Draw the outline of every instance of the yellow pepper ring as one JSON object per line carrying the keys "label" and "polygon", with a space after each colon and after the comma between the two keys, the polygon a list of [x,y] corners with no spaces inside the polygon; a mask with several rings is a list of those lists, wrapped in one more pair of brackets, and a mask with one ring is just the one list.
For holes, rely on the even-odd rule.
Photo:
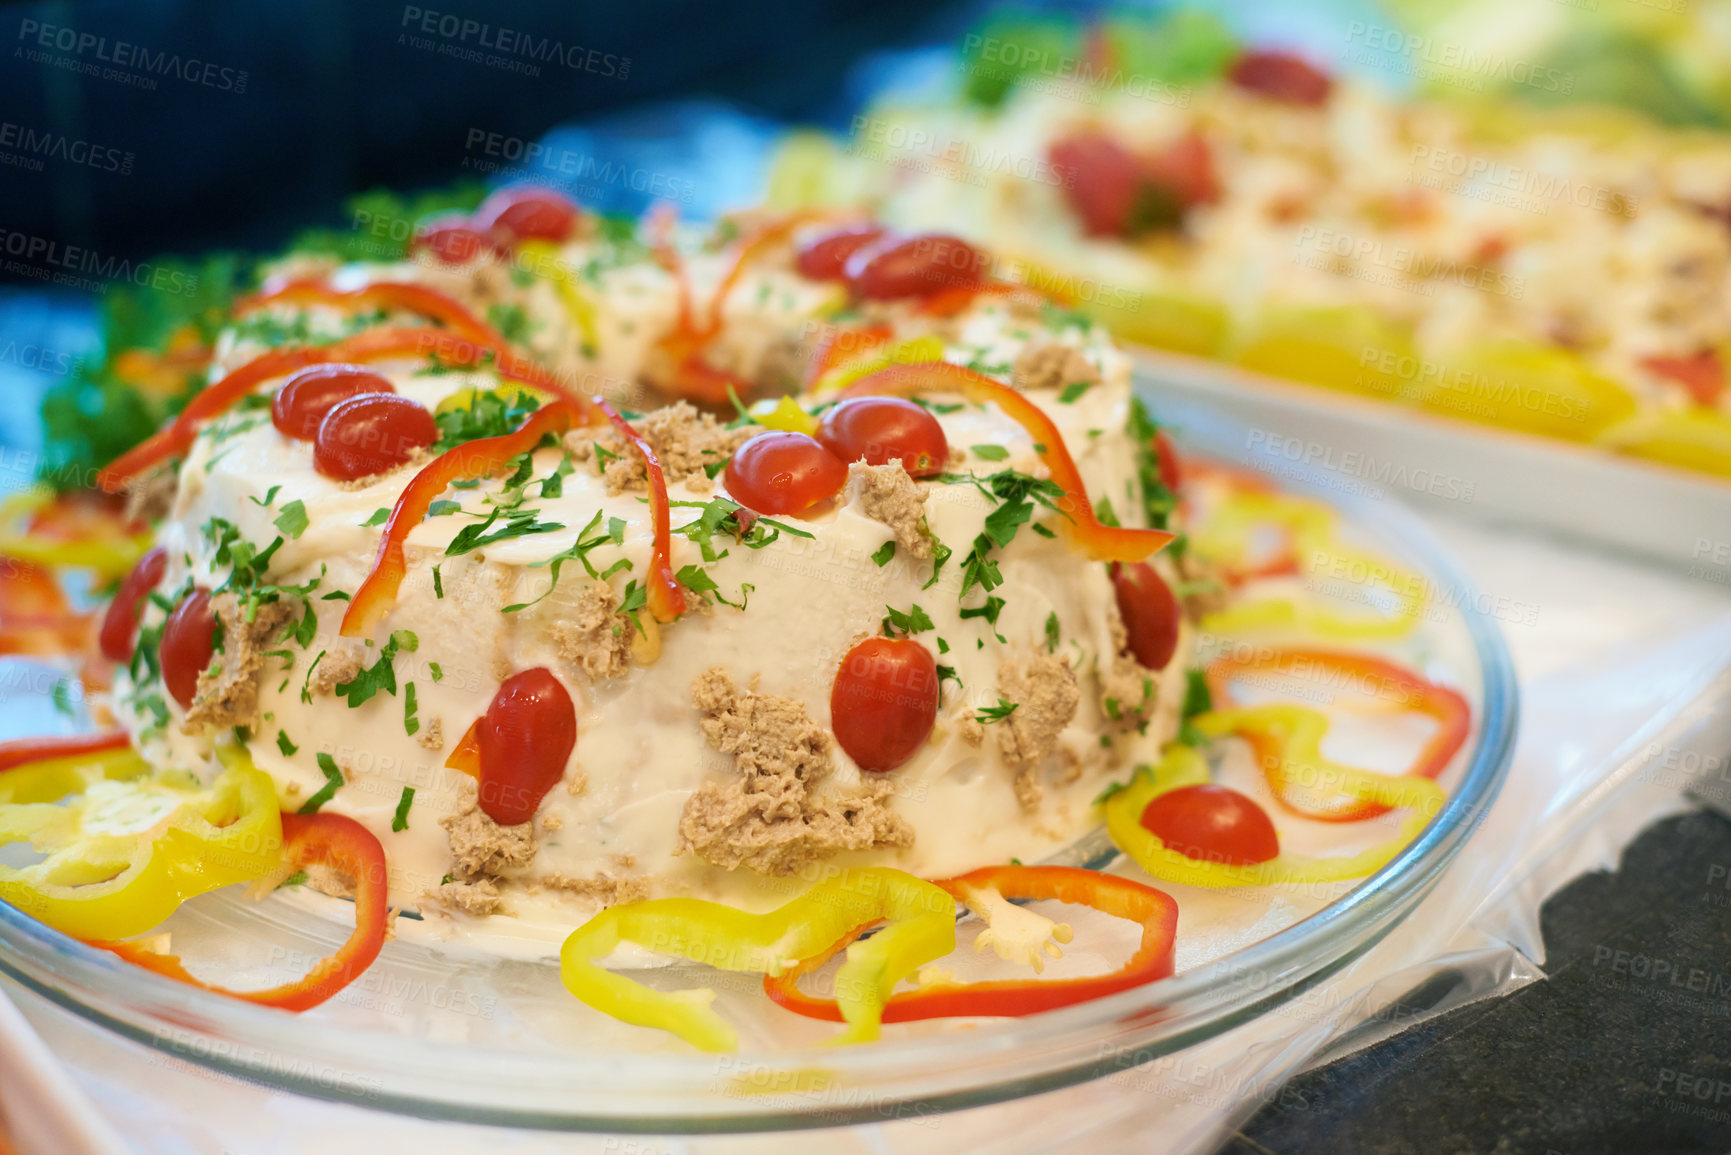
{"label": "yellow pepper ring", "polygon": [[[1260,885],[1329,883],[1365,877],[1393,860],[1440,810],[1446,796],[1438,785],[1426,778],[1384,775],[1327,762],[1332,790],[1408,812],[1395,837],[1352,855],[1323,858],[1282,853],[1268,862],[1240,865],[1203,861],[1167,848],[1158,837],[1141,825],[1141,816],[1150,801],[1169,790],[1208,781],[1208,773],[1198,753],[1186,747],[1172,747],[1157,768],[1140,768],[1128,786],[1109,797],[1104,803],[1107,831],[1115,845],[1151,876],[1173,883],[1211,888]],[[1258,712],[1270,709],[1311,711],[1304,707],[1265,707],[1200,715],[1192,721],[1206,734],[1215,735],[1256,725]]]}
{"label": "yellow pepper ring", "polygon": [[879,1037],[884,1006],[897,983],[955,948],[955,901],[940,887],[890,867],[843,870],[772,912],[756,915],[719,903],[677,897],[627,903],[608,908],[571,933],[560,950],[561,981],[575,997],[595,1009],[629,1024],[666,1030],[705,1052],[737,1049],[737,1031],[711,1009],[712,989],[660,992],[594,963],[625,941],[725,970],[775,975],[828,947],[859,927],[887,919],[888,924],[872,937],[853,943],[835,980],[837,999],[848,1028],[832,1041],[839,1043],[868,1042]]}
{"label": "yellow pepper ring", "polygon": [[[56,930],[80,938],[119,939],[142,933],[161,923],[187,899],[226,885],[262,877],[277,865],[282,847],[280,817],[274,783],[241,751],[231,749],[224,754],[225,769],[208,789],[188,789],[148,776],[148,766],[130,749],[24,765],[0,774],[0,845],[28,840],[46,858],[23,868],[0,867],[0,898]],[[102,782],[134,783],[139,789],[131,801],[148,804],[152,796],[177,802],[143,829],[105,833],[97,796]],[[75,794],[85,796],[64,806],[52,804]],[[116,798],[99,799],[112,813]]]}
{"label": "yellow pepper ring", "polygon": [[53,503],[54,495],[45,487],[37,486],[11,495],[0,501],[0,555],[51,568],[86,568],[94,570],[104,581],[124,577],[151,546],[154,536],[149,530],[134,534],[114,533],[81,540],[64,540],[28,532],[21,527],[26,517]]}
{"label": "yellow pepper ring", "polygon": [[1308,599],[1279,596],[1236,601],[1225,609],[1205,616],[1200,624],[1207,631],[1221,633],[1288,627],[1345,640],[1401,637],[1413,631],[1427,601],[1423,577],[1374,554],[1345,544],[1337,537],[1335,512],[1319,502],[1280,493],[1238,492],[1226,497],[1191,538],[1196,549],[1207,558],[1243,567],[1249,565],[1249,537],[1258,527],[1277,526],[1291,535],[1293,554],[1304,564],[1321,564],[1355,582],[1360,571],[1384,585],[1401,606],[1395,616],[1338,613]]}

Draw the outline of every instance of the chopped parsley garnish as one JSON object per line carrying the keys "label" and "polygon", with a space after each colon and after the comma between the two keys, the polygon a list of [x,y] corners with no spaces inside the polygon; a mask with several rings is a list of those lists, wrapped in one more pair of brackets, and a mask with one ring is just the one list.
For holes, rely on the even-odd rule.
{"label": "chopped parsley garnish", "polygon": [[882,629],[885,636],[894,636],[892,630],[911,635],[935,629],[935,625],[925,611],[917,604],[913,604],[909,611],[903,612],[886,605],[887,615],[882,621]]}
{"label": "chopped parsley garnish", "polygon": [[531,325],[524,309],[518,304],[495,303],[487,309],[487,320],[507,341],[516,344],[525,344],[529,338]]}
{"label": "chopped parsley garnish", "polygon": [[1093,382],[1076,382],[1064,386],[1059,397],[1060,404],[1072,404],[1092,387]]}
{"label": "chopped parsley garnish", "polygon": [[[572,546],[548,559],[532,563],[530,568],[549,567],[550,581],[547,591],[529,602],[512,604],[504,607],[502,612],[515,613],[534,605],[549,596],[557,586],[561,570],[565,563],[574,560],[580,562],[591,577],[598,580],[603,576],[589,560],[588,553],[604,544],[622,545],[626,524],[623,519],[610,518],[606,532],[597,532],[604,513],[598,511],[578,535]],[[630,568],[629,559],[621,559],[626,569]],[[618,566],[609,569],[608,573],[617,572]]]}
{"label": "chopped parsley garnish", "polygon": [[382,690],[395,697],[397,688],[393,661],[399,650],[412,652],[418,648],[418,638],[412,631],[394,631],[373,665],[359,670],[352,680],[335,685],[335,693],[346,698],[351,709],[363,704]]}
{"label": "chopped parsley garnish", "polygon": [[291,540],[297,539],[311,523],[302,500],[297,499],[285,505],[274,522],[275,526]]}
{"label": "chopped parsley garnish", "polygon": [[1006,603],[1003,598],[989,596],[982,606],[970,608],[964,608],[959,611],[959,616],[964,619],[975,618],[983,618],[991,627],[995,636],[1000,643],[1006,643],[1007,639],[996,629],[999,616]]}
{"label": "chopped parsley garnish", "polygon": [[432,571],[433,584],[435,595],[437,599],[443,599],[444,595],[442,580],[439,563],[434,565]]}
{"label": "chopped parsley garnish", "polygon": [[416,788],[404,786],[392,820],[391,826],[392,832],[400,832],[408,829],[408,814],[413,802]]}
{"label": "chopped parsley garnish", "polygon": [[391,509],[387,507],[380,507],[367,520],[361,523],[361,527],[373,527],[383,525],[390,517]]}
{"label": "chopped parsley garnish", "polygon": [[405,733],[410,736],[416,735],[420,728],[420,723],[418,717],[418,707],[415,684],[411,682],[404,686],[404,704],[405,708],[404,721]]}
{"label": "chopped parsley garnish", "polygon": [[268,489],[265,496],[262,501],[256,497],[248,497],[248,500],[258,505],[262,508],[269,508],[282,488],[282,485],[274,485]]}
{"label": "chopped parsley garnish", "polygon": [[936,670],[941,697],[942,687],[945,681],[953,680],[959,689],[964,688],[962,681],[953,666],[937,665]]}
{"label": "chopped parsley garnish", "polygon": [[994,724],[1008,718],[1018,707],[1020,703],[1012,703],[1000,697],[996,706],[982,708],[975,712],[975,720],[982,725]]}
{"label": "chopped parsley garnish", "polygon": [[495,391],[478,391],[472,394],[467,405],[455,406],[434,414],[441,436],[432,448],[435,453],[442,453],[451,448],[481,438],[498,436],[515,431],[529,415],[539,408],[539,401],[524,392],[517,392],[508,400]]}
{"label": "chopped parsley garnish", "polygon": [[429,662],[429,668],[433,681],[436,683],[442,680],[443,675],[441,665],[437,662]]}
{"label": "chopped parsley garnish", "polygon": [[[445,551],[446,557],[459,556],[501,540],[556,531],[564,528],[563,523],[537,521],[538,513],[535,509],[506,509],[496,506],[485,520],[464,527],[453,539]],[[502,515],[506,523],[495,530],[488,532]]]}
{"label": "chopped parsley garnish", "polygon": [[279,729],[276,740],[279,749],[285,757],[294,755],[298,750],[298,746],[291,741],[283,730]]}
{"label": "chopped parsley garnish", "polygon": [[991,444],[978,444],[970,447],[970,451],[976,455],[988,461],[999,462],[1006,460],[1009,456],[1009,450],[1002,446]]}
{"label": "chopped parsley garnish", "polygon": [[1197,716],[1208,712],[1213,709],[1212,696],[1203,668],[1198,667],[1186,670],[1185,693],[1181,709],[1181,722],[1177,737],[1183,744],[1199,748],[1209,745],[1209,739],[1196,728],[1192,720]]}
{"label": "chopped parsley garnish", "polygon": [[1045,624],[1045,636],[1048,652],[1053,654],[1058,646],[1060,639],[1060,624],[1055,611],[1048,614]]}
{"label": "chopped parsley garnish", "polygon": [[699,546],[704,561],[712,563],[728,555],[726,549],[717,551],[714,540],[718,533],[726,533],[737,543],[752,549],[761,549],[778,539],[781,533],[811,539],[814,535],[784,522],[766,517],[752,515],[748,512],[741,516],[742,506],[724,497],[716,497],[707,502],[671,501],[670,506],[702,509],[700,516],[685,525],[674,528],[671,532],[685,536]]}
{"label": "chopped parsley garnish", "polygon": [[326,783],[299,808],[298,814],[316,814],[321,808],[346,781],[330,753],[317,753],[317,764],[326,777]]}
{"label": "chopped parsley garnish", "polygon": [[1139,398],[1132,397],[1127,426],[1127,431],[1134,447],[1145,515],[1150,526],[1161,529],[1166,528],[1168,520],[1177,503],[1177,495],[1171,492],[1161,480],[1159,455],[1155,439],[1160,428]]}
{"label": "chopped parsley garnish", "polygon": [[886,565],[894,558],[896,551],[896,544],[895,540],[890,540],[870,555],[873,562],[880,568]]}

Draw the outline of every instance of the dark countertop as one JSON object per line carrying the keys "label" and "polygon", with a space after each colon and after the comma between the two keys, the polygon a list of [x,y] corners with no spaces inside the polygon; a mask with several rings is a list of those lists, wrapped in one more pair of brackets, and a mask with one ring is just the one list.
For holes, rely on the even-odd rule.
{"label": "dark countertop", "polygon": [[1219,1155],[1300,1155],[1304,1153],[1493,1153],[1497,1155],[1731,1151],[1731,819],[1703,810],[1657,822],[1626,849],[1617,871],[1585,874],[1548,899],[1541,911],[1549,977],[1501,998],[1471,1004],[1295,1078],[1238,1130]]}

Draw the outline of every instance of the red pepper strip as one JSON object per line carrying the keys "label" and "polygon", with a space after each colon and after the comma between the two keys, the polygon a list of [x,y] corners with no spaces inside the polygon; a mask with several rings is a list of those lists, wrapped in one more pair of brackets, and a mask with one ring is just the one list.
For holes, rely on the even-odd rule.
{"label": "red pepper strip", "polygon": [[888,325],[873,324],[854,328],[839,328],[824,340],[814,360],[807,377],[808,383],[817,381],[831,370],[856,359],[861,359],[884,348],[895,335]]}
{"label": "red pepper strip", "polygon": [[953,317],[966,309],[979,295],[1008,295],[1020,292],[1026,292],[1039,297],[1050,296],[1026,285],[1000,282],[987,282],[974,285],[956,286],[944,289],[921,300],[915,309],[916,313],[945,318]]}
{"label": "red pepper strip", "polygon": [[[1005,898],[1048,899],[1084,905],[1109,915],[1141,923],[1144,929],[1138,949],[1122,967],[1108,974],[1067,980],[999,980],[962,984],[936,984],[892,995],[885,1007],[882,1022],[903,1022],[946,1017],[1020,1017],[1092,1000],[1172,975],[1178,904],[1164,892],[1124,878],[1072,867],[997,866],[985,868],[934,884],[964,902],[969,891],[992,888]],[[856,928],[827,950],[763,981],[765,993],[782,1007],[810,1018],[839,1022],[842,1017],[836,1000],[811,996],[798,989],[798,978],[819,967],[861,937],[870,925]]]}
{"label": "red pepper strip", "polygon": [[478,366],[490,356],[492,369],[501,377],[552,393],[581,410],[589,408],[589,400],[565,387],[550,371],[502,344],[491,345],[441,330],[424,327],[382,327],[370,329],[330,345],[269,350],[198,393],[174,421],[103,469],[98,479],[102,489],[116,493],[128,481],[172,456],[183,453],[195,437],[197,424],[223,414],[265,382],[313,364],[340,362],[364,363],[394,358],[438,356],[444,363],[459,367]]}
{"label": "red pepper strip", "polygon": [[[1471,707],[1459,693],[1423,678],[1404,667],[1372,655],[1317,650],[1258,648],[1253,655],[1243,658],[1229,656],[1217,659],[1207,667],[1206,676],[1216,710],[1238,705],[1231,692],[1231,680],[1239,674],[1271,672],[1300,680],[1323,678],[1327,686],[1361,692],[1400,709],[1424,714],[1437,721],[1437,729],[1426,741],[1412,765],[1400,775],[1437,780],[1465,741],[1470,727]],[[1296,780],[1292,767],[1287,766],[1280,744],[1266,731],[1249,730],[1239,733],[1251,746],[1279,802],[1296,812],[1322,821],[1355,822],[1385,814],[1391,808],[1340,793],[1319,807],[1314,801],[1315,789]]]}
{"label": "red pepper strip", "polygon": [[1687,357],[1653,356],[1642,358],[1641,364],[1656,374],[1677,382],[1683,386],[1697,404],[1710,407],[1715,406],[1726,385],[1725,374],[1716,350],[1706,349]]}
{"label": "red pepper strip", "polygon": [[882,394],[903,396],[927,392],[956,392],[977,403],[994,402],[1029,433],[1054,482],[1066,492],[1055,504],[1068,517],[1063,527],[1071,543],[1094,561],[1141,562],[1171,542],[1177,535],[1162,530],[1112,527],[1098,521],[1077,467],[1053,421],[1020,391],[973,370],[944,361],[923,363],[890,365],[858,379],[843,392],[842,397]]}
{"label": "red pepper strip", "polygon": [[282,813],[283,863],[289,871],[316,864],[332,867],[355,879],[355,930],[339,949],[319,962],[302,978],[271,988],[255,991],[237,991],[202,981],[187,971],[177,956],[157,953],[138,941],[90,940],[89,945],[104,949],[146,969],[209,992],[298,1013],[320,1005],[349,985],[372,965],[384,944],[388,916],[386,859],[378,838],[353,819],[333,813],[303,814]]}
{"label": "red pepper strip", "polygon": [[657,343],[673,367],[673,380],[669,383],[680,396],[710,404],[727,404],[730,390],[741,396],[752,387],[743,378],[710,365],[702,354],[722,329],[724,304],[744,275],[745,270],[761,254],[787,238],[800,225],[826,214],[810,210],[794,213],[757,231],[740,246],[716,289],[701,320],[697,317],[688,274],[683,260],[665,233],[652,245],[652,253],[659,264],[677,280],[679,311],[674,329]]}
{"label": "red pepper strip", "polygon": [[448,330],[485,345],[504,346],[503,336],[450,296],[422,285],[398,282],[378,282],[347,291],[338,290],[320,280],[296,280],[270,291],[242,298],[233,305],[233,314],[238,317],[275,304],[303,305],[322,304],[353,311],[366,308],[395,309],[410,312],[442,323]]}
{"label": "red pepper strip", "polygon": [[129,735],[122,730],[101,733],[65,736],[51,736],[16,739],[0,743],[0,772],[38,761],[79,756],[124,748],[130,744]]}
{"label": "red pepper strip", "polygon": [[534,412],[512,433],[475,440],[455,447],[426,464],[401,493],[387,522],[372,569],[350,602],[341,624],[340,636],[353,637],[368,635],[394,603],[406,570],[404,543],[410,531],[424,520],[433,501],[454,482],[498,473],[521,454],[532,451],[545,435],[563,433],[576,426],[595,423],[583,418],[600,414],[643,454],[649,483],[654,536],[651,576],[646,588],[647,606],[659,621],[671,621],[685,611],[684,597],[671,568],[670,510],[663,472],[654,451],[611,406],[597,398],[590,401],[585,413],[563,399],[550,402]]}
{"label": "red pepper strip", "polygon": [[476,719],[459,741],[446,761],[445,766],[478,778],[480,767],[478,733],[480,719]]}

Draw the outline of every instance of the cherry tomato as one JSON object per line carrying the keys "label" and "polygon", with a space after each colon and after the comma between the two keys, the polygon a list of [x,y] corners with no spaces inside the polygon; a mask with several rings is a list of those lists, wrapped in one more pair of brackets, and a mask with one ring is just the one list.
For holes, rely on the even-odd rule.
{"label": "cherry tomato", "polygon": [[560,782],[577,738],[577,721],[572,699],[557,678],[546,668],[535,668],[512,675],[500,687],[476,728],[479,753],[479,808],[500,825],[516,825],[530,821],[545,795]]}
{"label": "cherry tomato", "polygon": [[1049,148],[1049,158],[1055,170],[1062,176],[1064,195],[1081,222],[1085,233],[1098,236],[1122,236],[1128,232],[1142,179],[1142,166],[1140,160],[1108,135],[1095,131],[1085,131],[1058,141]]}
{"label": "cherry tomato", "polygon": [[897,639],[873,637],[856,644],[843,659],[831,692],[832,729],[839,746],[865,770],[880,772],[892,770],[909,760],[928,739],[934,726],[939,703],[939,688],[935,660],[926,646],[910,638]]}
{"label": "cherry tomato", "polygon": [[414,400],[389,393],[364,393],[339,402],[324,415],[314,439],[314,467],[320,474],[339,480],[350,480],[382,473],[408,460],[416,451],[434,443],[440,434],[431,412]]}
{"label": "cherry tomato", "polygon": [[99,647],[104,656],[118,664],[131,660],[143,600],[160,581],[167,568],[167,553],[158,546],[144,554],[125,578],[105,614],[99,633]]}
{"label": "cherry tomato", "polygon": [[771,431],[755,435],[736,451],[725,470],[725,485],[732,498],[760,515],[799,514],[837,495],[847,482],[848,466],[815,439],[803,433]]}
{"label": "cherry tomato", "polygon": [[410,257],[424,250],[445,264],[464,264],[494,247],[488,236],[473,225],[469,218],[458,215],[447,215],[423,221],[417,228],[408,248]]}
{"label": "cherry tomato", "polygon": [[1215,171],[1212,151],[1204,138],[1192,131],[1148,158],[1144,167],[1144,176],[1150,186],[1166,192],[1182,207],[1215,203],[1220,199],[1221,189]]}
{"label": "cherry tomato", "polygon": [[1232,83],[1245,90],[1255,92],[1276,101],[1295,105],[1318,106],[1326,102],[1332,89],[1332,81],[1329,76],[1298,56],[1282,52],[1253,52],[1240,56],[1229,69],[1229,77]]}
{"label": "cherry tomato", "polygon": [[1181,614],[1177,599],[1160,575],[1147,562],[1115,566],[1112,575],[1118,607],[1127,632],[1130,653],[1140,665],[1152,670],[1163,670],[1171,661],[1177,646]]}
{"label": "cherry tomato", "polygon": [[899,461],[911,477],[928,477],[942,472],[948,457],[948,443],[941,425],[928,410],[908,400],[883,396],[846,399],[823,413],[816,437],[824,447],[844,463],[862,460],[874,466]]}
{"label": "cherry tomato", "polygon": [[1250,865],[1275,859],[1279,853],[1278,836],[1270,817],[1256,801],[1237,791],[1221,785],[1206,783],[1176,788],[1153,798],[1144,810],[1139,823],[1172,850],[1201,861],[1235,865]]}
{"label": "cherry tomato", "polygon": [[217,626],[208,591],[196,588],[178,604],[166,620],[161,639],[159,657],[163,681],[171,696],[184,708],[189,708],[196,693],[199,674],[209,665],[214,653],[214,637]]}
{"label": "cherry tomato", "polygon": [[854,225],[821,235],[801,245],[796,256],[796,268],[799,273],[812,280],[836,280],[843,278],[846,261],[858,250],[882,237],[885,230],[879,225]]}
{"label": "cherry tomato", "polygon": [[294,373],[277,392],[272,403],[272,424],[287,437],[312,441],[325,415],[341,401],[360,394],[394,394],[394,387],[386,378],[360,365],[332,363],[311,366]]}
{"label": "cherry tomato", "polygon": [[578,210],[567,198],[549,189],[531,186],[497,190],[489,196],[474,213],[474,228],[509,246],[528,240],[563,242],[572,237],[578,218]]}
{"label": "cherry tomato", "polygon": [[986,258],[981,252],[966,242],[952,236],[933,234],[897,241],[883,241],[862,247],[847,259],[844,273],[849,284],[860,297],[881,300],[925,296],[948,289],[981,284]]}
{"label": "cherry tomato", "polygon": [[1160,482],[1171,494],[1178,495],[1182,482],[1182,469],[1179,457],[1172,441],[1164,429],[1158,429],[1153,438],[1153,447],[1156,455]]}

